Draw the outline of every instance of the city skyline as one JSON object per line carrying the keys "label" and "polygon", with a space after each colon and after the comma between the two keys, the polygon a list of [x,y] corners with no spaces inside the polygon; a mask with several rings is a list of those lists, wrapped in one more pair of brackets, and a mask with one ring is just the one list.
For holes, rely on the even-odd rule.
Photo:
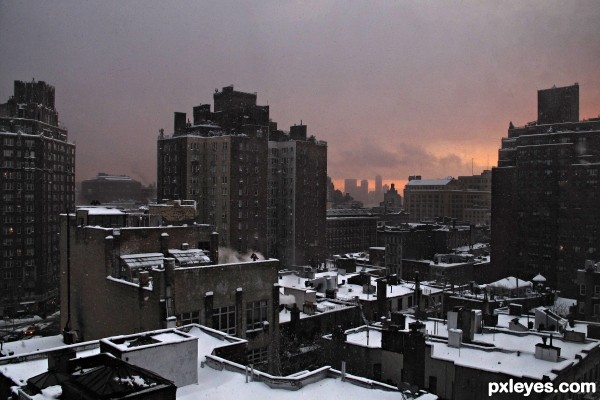
{"label": "city skyline", "polygon": [[597,25],[600,3],[582,0],[568,4],[541,2],[491,4],[475,2],[414,3],[410,2],[355,3],[337,2],[240,4],[232,2],[202,4],[181,2],[165,4],[99,2],[85,3],[62,1],[57,3],[25,2],[0,4],[0,50],[6,57],[0,69],[0,99],[11,95],[13,80],[43,80],[56,87],[59,116],[77,145],[77,181],[93,178],[100,171],[128,175],[146,184],[156,181],[156,138],[161,127],[170,133],[173,111],[190,112],[194,104],[209,103],[212,89],[232,84],[241,91],[258,92],[258,103],[270,105],[272,118],[284,128],[304,121],[310,133],[328,142],[330,150],[328,173],[336,184],[349,176],[361,179],[381,175],[401,189],[408,175],[418,174],[428,178],[476,174],[497,164],[497,152],[509,121],[520,127],[535,118],[536,90],[579,83],[581,90],[581,119],[596,117],[600,108],[600,85],[596,71],[600,44]]}

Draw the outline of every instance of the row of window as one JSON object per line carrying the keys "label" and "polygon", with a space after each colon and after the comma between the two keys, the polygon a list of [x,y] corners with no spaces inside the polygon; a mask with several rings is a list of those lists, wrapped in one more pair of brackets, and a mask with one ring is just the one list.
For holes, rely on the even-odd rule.
{"label": "row of window", "polygon": [[[580,287],[580,295],[585,296],[587,293],[587,287],[585,284],[581,284]],[[600,297],[600,285],[594,285],[594,290],[593,295],[596,297]]]}
{"label": "row of window", "polygon": [[[260,330],[264,329],[264,322],[268,320],[268,300],[262,300],[260,301],[246,303],[246,327],[247,331]],[[212,324],[213,328],[231,335],[236,335],[236,306],[227,306],[213,309]],[[200,311],[194,311],[177,315],[177,319],[180,324],[184,325],[192,323],[200,323]]]}

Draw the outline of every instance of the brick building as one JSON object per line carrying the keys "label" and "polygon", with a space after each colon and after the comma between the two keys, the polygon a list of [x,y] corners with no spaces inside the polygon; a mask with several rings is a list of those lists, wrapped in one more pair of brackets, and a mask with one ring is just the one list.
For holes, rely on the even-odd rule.
{"label": "brick building", "polygon": [[[80,341],[167,327],[169,321],[181,324],[199,323],[248,340],[250,353],[256,361],[265,361],[275,354],[278,335],[278,312],[279,302],[277,282],[278,260],[262,260],[222,264],[218,262],[218,236],[210,225],[143,227],[118,226],[125,219],[113,210],[96,208],[92,209],[80,209],[67,220],[66,214],[62,216],[61,237],[61,250],[66,256],[61,258],[61,324],[72,340]],[[101,217],[108,223],[100,227]]]}
{"label": "brick building", "polygon": [[590,321],[600,322],[600,263],[596,263],[592,260],[586,260],[584,268],[577,270],[577,283],[578,287],[577,294],[577,310],[578,318]]}
{"label": "brick building", "polygon": [[392,183],[388,191],[384,193],[384,200],[380,205],[384,207],[386,211],[399,211],[402,207],[402,197],[399,195],[394,183]]}
{"label": "brick building", "polygon": [[421,176],[411,176],[404,190],[404,206],[409,215],[409,221],[414,222],[420,222],[431,221],[438,217],[448,217],[475,225],[489,225],[491,208],[491,172],[487,170],[478,175],[470,176],[460,176],[456,178],[448,177],[441,179],[421,179]]}
{"label": "brick building", "polygon": [[[600,343],[591,335],[592,327],[580,323],[575,329],[561,324],[561,329],[545,330],[542,322],[548,319],[546,312],[537,309],[534,324],[535,330],[542,324],[542,332],[527,329],[524,316],[504,315],[497,316],[495,324],[482,324],[482,312],[461,307],[447,313],[447,319],[416,320],[413,316],[395,313],[383,322],[381,327],[365,326],[345,331],[340,330],[326,336],[324,356],[330,365],[337,367],[345,363],[345,370],[350,373],[404,387],[409,383],[438,396],[442,399],[477,400],[489,397],[492,384],[515,382],[542,385],[551,382],[554,388],[558,388],[560,383],[593,382],[599,378]],[[557,392],[531,392],[528,398],[560,400],[570,396]],[[491,397],[503,399],[514,399],[524,396],[520,394],[497,392]],[[579,393],[582,398],[589,396]]]}
{"label": "brick building", "polygon": [[59,126],[57,112],[55,108],[55,88],[42,81],[23,82],[14,81],[14,95],[5,103],[0,105],[0,238],[2,246],[0,257],[0,313],[10,317],[20,313],[44,313],[54,309],[57,301],[59,262],[59,214],[74,207],[75,144],[69,142],[67,130]]}
{"label": "brick building", "polygon": [[168,137],[162,130],[158,140],[158,198],[161,203],[168,199],[195,200],[198,206],[198,222],[214,225],[219,233],[221,245],[243,252],[253,250],[281,260],[284,265],[305,264],[312,260],[322,262],[325,257],[325,221],[327,174],[327,143],[315,140],[314,136],[307,137],[307,126],[302,124],[291,127],[289,133],[277,130],[277,125],[269,119],[269,107],[256,105],[256,94],[234,91],[232,85],[214,93],[214,113],[207,104],[194,107],[194,123],[186,121],[186,113],[175,113],[174,134]]}
{"label": "brick building", "polygon": [[365,209],[331,209],[327,211],[327,253],[328,257],[337,254],[343,254],[361,251],[365,251],[377,244],[377,226],[378,216]]}
{"label": "brick building", "polygon": [[[503,269],[503,274],[528,279],[539,273],[548,279],[549,286],[555,287],[568,296],[576,296],[576,272],[584,263],[586,259],[598,259],[600,248],[600,212],[597,206],[600,202],[600,118],[578,121],[578,115],[571,115],[566,122],[560,115],[547,120],[554,113],[548,111],[546,102],[540,102],[538,114],[545,116],[540,120],[517,128],[510,122],[507,137],[502,139],[502,146],[499,152],[498,167],[492,170],[492,262],[495,268]],[[563,97],[561,93],[578,93],[578,87],[569,91],[564,88],[550,89],[537,96],[549,96],[556,91],[556,98],[563,98],[568,103],[563,106],[568,109],[574,108],[572,95]]]}
{"label": "brick building", "polygon": [[435,255],[449,253],[462,246],[470,247],[474,243],[489,241],[486,229],[469,226],[459,225],[415,224],[407,224],[399,227],[381,227],[378,231],[378,246],[385,248],[385,265],[390,273],[395,273],[405,279],[411,279],[415,277],[405,275],[402,266],[403,260],[434,260]]}
{"label": "brick building", "polygon": [[303,265],[313,262],[323,262],[326,256],[327,143],[306,137],[307,125],[297,125],[291,127],[289,136],[274,133],[268,143],[269,158],[268,220],[269,255],[281,260],[283,265]]}

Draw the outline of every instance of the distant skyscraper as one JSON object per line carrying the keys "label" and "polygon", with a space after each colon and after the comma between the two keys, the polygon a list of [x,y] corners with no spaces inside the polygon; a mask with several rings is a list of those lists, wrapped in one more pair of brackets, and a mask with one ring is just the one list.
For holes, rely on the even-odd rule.
{"label": "distant skyscraper", "polygon": [[548,285],[560,289],[564,295],[572,296],[576,295],[576,270],[583,267],[586,259],[596,260],[600,259],[600,177],[600,118],[574,122],[579,100],[573,97],[578,93],[578,84],[570,87],[538,91],[538,122],[520,127],[509,126],[507,138],[503,138],[497,168],[492,169],[492,216],[491,261],[496,269],[501,269],[505,275],[515,275],[523,279],[530,279],[540,272],[547,280]]}
{"label": "distant skyscraper", "polygon": [[350,196],[355,197],[358,191],[357,181],[356,179],[352,179],[348,178],[350,179],[345,179],[344,184],[344,192],[350,194]]}
{"label": "distant skyscraper", "polygon": [[19,312],[30,313],[51,311],[56,303],[58,294],[59,248],[59,215],[74,208],[75,145],[67,140],[68,132],[58,125],[58,114],[55,108],[55,88],[42,81],[23,82],[14,81],[14,95],[5,103],[0,105],[0,224],[1,228],[0,235],[3,247],[0,262],[2,269],[0,276],[0,312],[12,317]]}
{"label": "distant skyscraper", "polygon": [[369,188],[368,187],[368,180],[364,179],[361,182],[359,190],[359,200],[365,203],[369,202],[368,201]]}
{"label": "distant skyscraper", "polygon": [[378,195],[382,193],[383,192],[382,187],[382,178],[380,175],[376,175],[375,180],[375,191]]}

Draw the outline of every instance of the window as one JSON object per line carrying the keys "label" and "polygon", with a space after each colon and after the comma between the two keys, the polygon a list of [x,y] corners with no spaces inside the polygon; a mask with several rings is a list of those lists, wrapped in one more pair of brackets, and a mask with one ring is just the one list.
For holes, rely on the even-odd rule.
{"label": "window", "polygon": [[185,325],[193,323],[200,323],[200,312],[198,311],[192,311],[194,312],[189,312],[180,314],[176,316],[177,318],[178,323],[182,325]]}
{"label": "window", "polygon": [[236,313],[235,306],[227,306],[229,307],[224,307],[213,309],[213,328],[221,331],[228,334],[232,335],[236,335]]}
{"label": "window", "polygon": [[254,349],[253,350],[249,350],[248,354],[248,358],[247,360],[248,364],[255,364],[266,363],[268,360],[268,350],[267,346],[262,348]]}
{"label": "window", "polygon": [[580,295],[585,296],[586,294],[586,286],[583,284],[581,284],[580,287]]}
{"label": "window", "polygon": [[600,304],[594,304],[593,311],[593,315],[596,316],[600,315]]}
{"label": "window", "polygon": [[263,321],[267,321],[267,304],[268,304],[266,300],[260,300],[262,301],[251,302],[247,303],[247,325],[246,330],[250,330],[263,329]]}
{"label": "window", "polygon": [[600,285],[594,285],[594,296],[600,296]]}

